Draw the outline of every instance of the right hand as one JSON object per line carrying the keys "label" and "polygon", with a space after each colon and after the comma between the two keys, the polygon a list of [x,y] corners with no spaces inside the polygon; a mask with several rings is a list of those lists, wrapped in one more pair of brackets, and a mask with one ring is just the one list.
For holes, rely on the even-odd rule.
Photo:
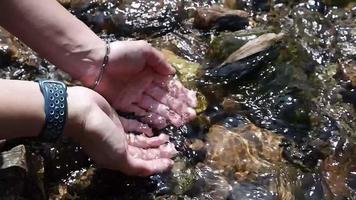
{"label": "right hand", "polygon": [[[130,120],[119,117],[115,111],[104,98],[92,90],[82,87],[72,87],[68,89],[68,117],[65,129],[65,134],[80,144],[83,148],[99,167],[117,170],[129,175],[147,176],[167,170],[173,165],[172,157],[177,153],[172,143],[169,143],[169,136],[161,134],[155,137],[147,137],[152,135],[151,129],[146,125],[134,120]],[[146,134],[138,135],[131,134],[127,132],[140,132]]]}
{"label": "right hand", "polygon": [[[174,74],[175,70],[166,60],[161,52],[154,48],[148,43],[144,41],[115,41],[110,44],[111,48],[110,50],[108,66],[99,85],[94,89],[108,100],[114,108],[123,112],[133,113],[137,116],[141,117],[141,120],[156,128],[161,129],[165,127],[170,123],[178,127],[195,118],[196,114],[194,107],[196,107],[197,101],[195,92],[187,89],[177,80],[172,79],[170,76]],[[101,65],[106,49],[105,44],[93,49],[94,61],[95,65],[91,68],[85,65],[86,72],[81,73],[80,79],[86,86],[90,86],[95,82],[100,70],[99,66]]]}

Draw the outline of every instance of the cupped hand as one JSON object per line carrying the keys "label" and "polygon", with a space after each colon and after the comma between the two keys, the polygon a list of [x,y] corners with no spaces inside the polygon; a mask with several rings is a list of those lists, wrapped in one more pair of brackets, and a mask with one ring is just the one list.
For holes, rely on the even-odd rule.
{"label": "cupped hand", "polygon": [[160,52],[144,41],[117,41],[110,44],[111,48],[108,66],[100,83],[95,90],[105,97],[115,109],[125,112],[134,113],[135,115],[140,116],[143,121],[159,129],[164,127],[171,123],[176,126],[180,126],[194,118],[196,114],[194,108],[197,103],[195,92],[187,89],[177,80],[173,78],[175,71],[166,61]]}
{"label": "cupped hand", "polygon": [[[167,170],[174,164],[171,159],[177,152],[174,147],[169,141],[169,137],[163,134],[153,137],[146,137],[152,135],[151,129],[146,125],[134,120],[129,120],[118,116],[116,112],[102,96],[91,90],[81,87],[68,88],[68,118],[65,130],[65,134],[78,142],[98,166],[106,168],[120,171],[128,175],[135,175],[146,176]],[[133,134],[133,132],[139,132],[145,134],[137,135]]]}

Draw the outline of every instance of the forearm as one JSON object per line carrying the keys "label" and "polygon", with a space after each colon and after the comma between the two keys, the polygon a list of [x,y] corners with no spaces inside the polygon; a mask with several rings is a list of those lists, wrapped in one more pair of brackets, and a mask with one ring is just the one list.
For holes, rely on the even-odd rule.
{"label": "forearm", "polygon": [[84,77],[90,77],[97,73],[96,70],[100,65],[100,61],[104,56],[101,49],[105,47],[105,43],[83,23],[70,13],[55,0],[0,0],[0,25],[19,38],[42,56],[63,70],[71,74],[73,78],[81,80]]}
{"label": "forearm", "polygon": [[5,80],[0,79],[0,138],[3,139],[7,138],[24,137],[34,137],[38,135],[41,131],[44,124],[45,119],[44,106],[44,102],[43,97],[39,88],[38,84],[34,82],[25,81]]}

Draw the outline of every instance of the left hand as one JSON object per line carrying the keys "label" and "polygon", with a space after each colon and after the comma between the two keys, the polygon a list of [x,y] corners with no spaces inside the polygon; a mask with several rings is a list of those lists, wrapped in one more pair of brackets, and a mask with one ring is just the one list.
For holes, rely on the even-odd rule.
{"label": "left hand", "polygon": [[[133,113],[138,116],[141,116],[143,121],[159,129],[163,128],[170,123],[178,127],[194,118],[196,115],[194,108],[197,103],[195,92],[187,89],[177,80],[172,78],[175,72],[174,68],[168,64],[162,54],[156,49],[144,41],[118,41],[110,43],[111,49],[109,56],[109,62],[100,84],[96,87],[96,91],[105,97],[113,107],[121,111]],[[90,76],[90,81],[82,81],[91,85],[94,81]],[[99,74],[99,69],[97,69],[96,75]]]}
{"label": "left hand", "polygon": [[[173,144],[169,142],[169,136],[163,134],[153,137],[146,137],[152,135],[151,129],[146,125],[134,120],[129,120],[118,116],[116,112],[102,96],[93,91],[83,87],[70,87],[68,90],[68,119],[64,130],[64,134],[80,144],[88,155],[93,159],[97,166],[120,171],[128,175],[142,176],[146,176],[168,170],[172,167],[173,163],[172,159],[177,153]],[[145,133],[140,135],[132,134],[132,132],[141,133]]]}

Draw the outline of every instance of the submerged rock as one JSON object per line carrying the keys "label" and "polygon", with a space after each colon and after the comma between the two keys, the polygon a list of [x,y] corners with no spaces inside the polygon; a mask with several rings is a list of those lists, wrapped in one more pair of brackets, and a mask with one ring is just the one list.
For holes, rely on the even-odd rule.
{"label": "submerged rock", "polygon": [[204,164],[200,163],[193,167],[187,167],[184,163],[180,162],[176,162],[172,170],[171,182],[173,182],[172,189],[174,196],[182,197],[187,198],[210,199],[219,200],[224,200],[228,197],[231,190],[231,186],[230,185],[225,178],[221,176],[221,174],[217,173],[212,169]]}
{"label": "submerged rock", "polygon": [[266,130],[260,129],[252,124],[248,124],[230,130],[220,125],[213,125],[210,129],[207,138],[208,147],[207,150],[207,163],[214,169],[221,171],[226,176],[232,176],[237,180],[242,181],[257,178],[259,173],[270,173],[272,168],[276,168],[282,161],[282,150],[279,146],[283,137],[274,134]]}
{"label": "submerged rock", "polygon": [[194,19],[194,26],[199,29],[208,30],[212,28],[218,30],[218,31],[227,30],[234,31],[238,30],[243,29],[249,24],[248,16],[249,16],[247,12],[239,10],[232,10],[228,9],[218,6],[213,6],[209,8],[198,8]]}
{"label": "submerged rock", "polygon": [[191,89],[195,89],[194,80],[202,69],[201,65],[197,63],[190,62],[176,55],[171,51],[163,48],[162,52],[166,58],[169,63],[177,70],[177,74],[181,82],[187,87]]}
{"label": "submerged rock", "polygon": [[288,165],[284,160],[282,156],[282,148],[279,146],[283,137],[277,135],[267,130],[261,129],[250,123],[251,124],[242,125],[238,127],[228,129],[219,125],[212,125],[207,136],[207,154],[206,163],[225,177],[235,183],[231,195],[230,199],[286,199],[294,199],[294,190],[298,187],[299,183],[295,178],[299,172],[294,168]]}
{"label": "submerged rock", "polygon": [[354,158],[356,151],[356,146],[348,141],[340,140],[336,149],[335,150],[334,154],[330,156],[322,162],[321,168],[323,177],[325,180],[327,188],[330,190],[332,199],[343,199],[349,197],[350,195],[355,196],[356,194],[356,179],[355,175],[356,169],[356,163]]}
{"label": "submerged rock", "polygon": [[17,49],[14,46],[11,39],[11,34],[9,33],[5,30],[1,28],[0,29],[0,67],[3,67],[9,65],[17,53]]}
{"label": "submerged rock", "polygon": [[100,32],[104,31],[108,33],[113,33],[118,36],[143,36],[161,34],[166,33],[178,26],[182,16],[180,14],[182,6],[181,1],[162,1],[158,0],[150,1],[139,0],[133,1],[89,1],[83,0],[85,1],[74,1],[70,3],[71,9],[76,16],[90,27],[96,32]]}
{"label": "submerged rock", "polygon": [[20,64],[32,67],[37,67],[41,65],[42,59],[38,57],[36,53],[31,49],[28,47],[17,38],[12,35],[4,29],[0,28],[0,67],[5,67],[3,66],[9,65],[15,61],[16,62],[20,63]]}
{"label": "submerged rock", "polygon": [[269,11],[271,2],[270,0],[251,0],[247,1],[241,0],[224,0],[224,7],[232,9],[243,9],[257,11]]}
{"label": "submerged rock", "polygon": [[356,88],[356,61],[352,60],[350,60],[345,62],[341,64],[340,63],[339,70],[341,74],[343,79],[350,82],[352,86]]}
{"label": "submerged rock", "polygon": [[38,156],[33,155],[29,155],[24,145],[14,146],[12,149],[0,153],[1,164],[0,167],[0,190],[2,199],[21,199],[24,197],[31,197],[31,199],[46,199],[45,197],[44,188],[42,180],[43,174],[43,163],[42,159]]}
{"label": "submerged rock", "polygon": [[248,42],[229,56],[219,67],[207,70],[205,74],[205,78],[213,83],[217,82],[224,85],[239,81],[244,78],[250,74],[257,73],[260,67],[266,66],[270,61],[278,57],[278,47],[276,44],[284,38],[284,33],[275,34],[273,33],[268,33],[260,36],[259,37]]}
{"label": "submerged rock", "polygon": [[[199,73],[202,69],[201,65],[197,63],[190,62],[184,59],[179,57],[176,55],[171,51],[164,49],[163,48],[162,52],[166,58],[169,63],[176,69],[179,80],[181,81],[183,85],[189,89],[191,89],[197,91],[196,81],[195,81]],[[207,106],[207,101],[203,94],[202,95],[199,91],[197,94],[198,104],[195,110],[199,113],[205,110]]]}
{"label": "submerged rock", "polygon": [[276,34],[274,33],[268,33],[262,35],[255,39],[248,42],[229,56],[221,65],[222,66],[224,65],[233,63],[257,53],[260,52],[264,51],[268,49],[278,42],[282,40],[282,38],[286,35],[283,33]]}
{"label": "submerged rock", "polygon": [[236,31],[234,32],[222,32],[215,36],[214,37],[210,43],[210,47],[208,53],[209,58],[215,62],[217,62],[222,63],[225,59],[235,51],[240,48],[248,42],[264,34],[271,32],[271,27],[258,27],[256,28]]}

